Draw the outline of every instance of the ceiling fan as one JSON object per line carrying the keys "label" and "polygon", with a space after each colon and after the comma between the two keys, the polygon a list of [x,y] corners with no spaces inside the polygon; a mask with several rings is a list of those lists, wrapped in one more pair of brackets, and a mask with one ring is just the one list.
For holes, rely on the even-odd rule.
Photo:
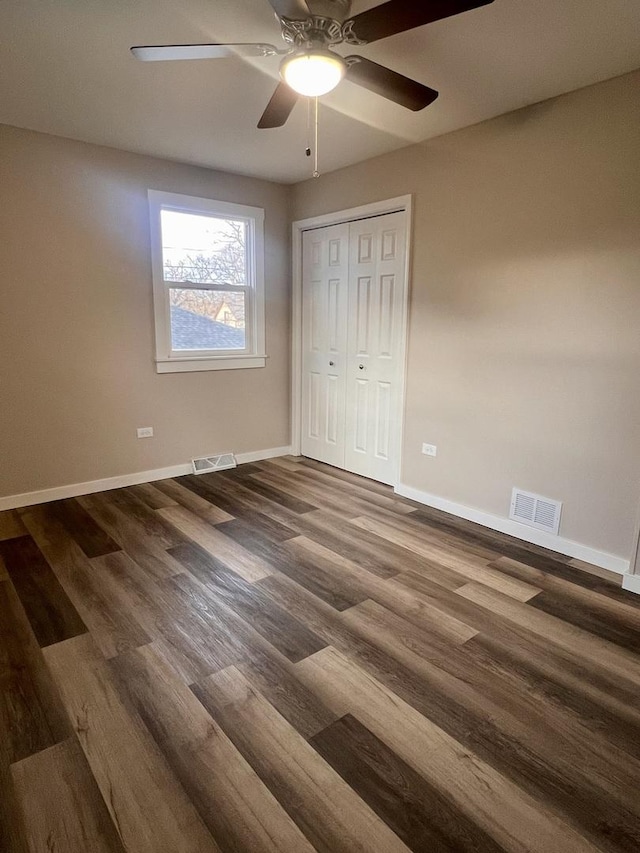
{"label": "ceiling fan", "polygon": [[438,96],[438,92],[420,83],[359,55],[342,57],[331,48],[342,43],[361,46],[448,17],[489,4],[492,0],[390,0],[349,18],[352,0],[268,0],[280,22],[283,40],[290,46],[282,50],[270,44],[255,43],[134,46],[130,50],[138,60],[151,61],[223,58],[236,55],[257,57],[284,56],[280,69],[281,80],[258,124],[258,128],[276,128],[285,124],[300,96],[318,97],[332,91],[344,78],[408,109],[418,111],[432,103]]}

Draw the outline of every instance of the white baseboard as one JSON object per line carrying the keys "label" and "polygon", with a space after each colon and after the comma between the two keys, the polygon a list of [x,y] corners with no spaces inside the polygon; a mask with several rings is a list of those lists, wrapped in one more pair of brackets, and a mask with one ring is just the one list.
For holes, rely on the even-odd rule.
{"label": "white baseboard", "polygon": [[[191,462],[179,465],[128,474],[86,482],[73,484],[5,497],[0,497],[0,511],[19,508],[88,494],[180,476],[193,473]],[[240,464],[268,459],[290,454],[290,447],[280,447],[244,453],[236,454],[236,461]]]}
{"label": "white baseboard", "polygon": [[622,588],[637,594],[640,594],[640,575],[627,573],[623,576],[622,583]]}
{"label": "white baseboard", "polygon": [[626,574],[629,570],[629,561],[617,556],[590,547],[574,541],[522,525],[515,521],[478,510],[428,493],[400,483],[394,490],[397,494],[458,517],[542,547],[600,567],[619,574]]}
{"label": "white baseboard", "polygon": [[242,464],[260,461],[287,455],[291,455],[291,446],[286,446],[251,452],[236,454],[235,455],[238,464]]}

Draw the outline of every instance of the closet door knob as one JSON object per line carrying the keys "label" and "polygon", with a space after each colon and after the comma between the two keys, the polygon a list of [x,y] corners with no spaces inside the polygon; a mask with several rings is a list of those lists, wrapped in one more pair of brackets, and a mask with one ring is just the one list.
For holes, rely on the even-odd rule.
{"label": "closet door knob", "polygon": [[365,368],[363,364],[359,364],[359,366],[358,366],[360,370],[364,370]]}
{"label": "closet door knob", "polygon": [[333,361],[329,361],[329,366],[334,366],[334,362]]}

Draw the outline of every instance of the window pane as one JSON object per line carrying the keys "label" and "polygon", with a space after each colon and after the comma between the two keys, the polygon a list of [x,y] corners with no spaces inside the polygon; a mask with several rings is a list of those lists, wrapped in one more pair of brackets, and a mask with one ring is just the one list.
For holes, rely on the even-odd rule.
{"label": "window pane", "polygon": [[246,345],[245,330],[245,294],[222,291],[170,288],[172,350],[244,350]]}
{"label": "window pane", "polygon": [[246,254],[247,226],[245,221],[167,210],[161,210],[162,244],[164,279],[168,281],[238,285],[247,286]]}

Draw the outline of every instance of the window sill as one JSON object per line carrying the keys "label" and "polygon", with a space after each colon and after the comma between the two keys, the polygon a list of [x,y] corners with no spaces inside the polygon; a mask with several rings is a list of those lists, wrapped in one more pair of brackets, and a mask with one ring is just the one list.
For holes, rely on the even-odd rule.
{"label": "window sill", "polygon": [[156,373],[188,372],[236,369],[245,369],[264,368],[266,364],[266,356],[246,355],[238,356],[225,356],[186,358],[156,359]]}

